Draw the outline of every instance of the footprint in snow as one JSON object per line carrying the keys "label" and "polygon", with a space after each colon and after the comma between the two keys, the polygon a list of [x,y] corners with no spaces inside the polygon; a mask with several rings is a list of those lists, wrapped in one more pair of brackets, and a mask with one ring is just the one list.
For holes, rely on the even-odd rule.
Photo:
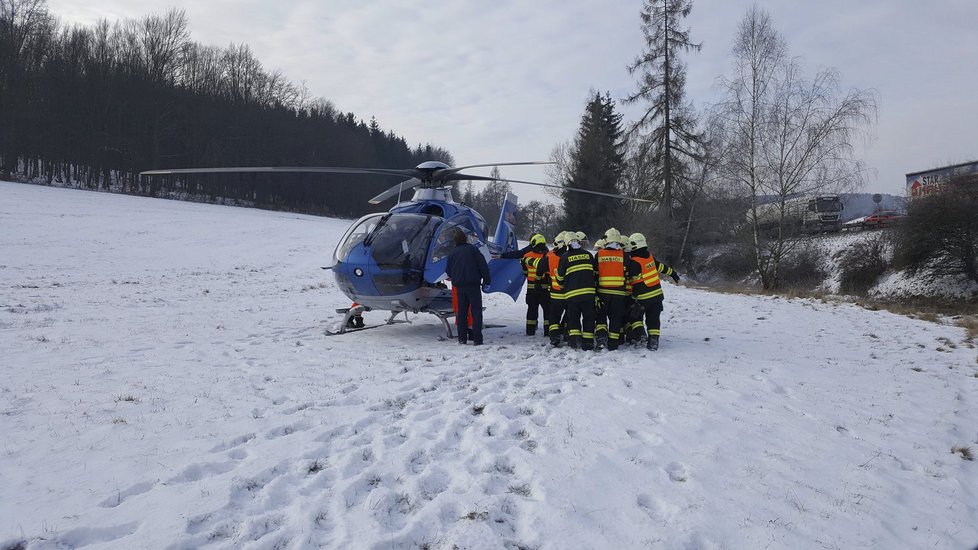
{"label": "footprint in snow", "polygon": [[101,543],[110,543],[133,534],[138,530],[140,524],[135,522],[109,527],[81,527],[64,532],[48,540],[52,547],[59,548],[63,547],[76,548]]}
{"label": "footprint in snow", "polygon": [[662,523],[670,523],[676,516],[680,512],[680,508],[672,504],[665,500],[659,499],[644,493],[637,496],[637,504],[640,509],[653,520]]}
{"label": "footprint in snow", "polygon": [[629,397],[625,396],[615,393],[611,393],[610,397],[615,400],[626,405],[633,406],[637,404],[636,400]]}
{"label": "footprint in snow", "polygon": [[668,474],[670,479],[675,482],[686,482],[688,479],[688,473],[685,466],[683,464],[676,462],[672,462],[666,466],[665,469]]}
{"label": "footprint in snow", "polygon": [[665,416],[661,413],[653,411],[646,412],[646,414],[653,424],[661,424],[665,422]]}
{"label": "footprint in snow", "polygon": [[266,434],[266,439],[274,439],[309,429],[309,425],[302,423],[298,424],[281,426],[272,430]]}
{"label": "footprint in snow", "polygon": [[233,461],[227,461],[218,463],[197,463],[189,465],[179,474],[168,480],[167,483],[187,483],[201,480],[202,479],[226,473],[233,469],[238,465]]}
{"label": "footprint in snow", "polygon": [[661,445],[664,441],[661,437],[655,434],[631,429],[627,429],[626,432],[632,438],[647,444],[656,446]]}
{"label": "footprint in snow", "polygon": [[154,482],[143,482],[132,486],[125,490],[120,491],[99,503],[99,506],[105,508],[113,508],[119,506],[130,497],[148,492],[155,484]]}
{"label": "footprint in snow", "polygon": [[242,445],[250,441],[257,436],[253,433],[248,433],[235,438],[229,442],[223,442],[217,445],[210,450],[211,453],[219,453]]}
{"label": "footprint in snow", "polygon": [[280,396],[278,397],[277,397],[272,400],[272,404],[276,406],[280,405],[288,401],[289,398],[286,396]]}

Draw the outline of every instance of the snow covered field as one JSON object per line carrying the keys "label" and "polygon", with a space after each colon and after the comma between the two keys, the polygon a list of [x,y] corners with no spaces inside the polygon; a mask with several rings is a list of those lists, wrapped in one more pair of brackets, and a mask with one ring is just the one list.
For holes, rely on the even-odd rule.
{"label": "snow covered field", "polygon": [[322,266],[348,221],[0,182],[0,548],[660,548],[711,549],[798,548],[971,548],[978,544],[978,462],[962,458],[978,452],[978,362],[962,329],[839,304],[713,293],[667,284],[662,349],[591,353],[552,349],[521,334],[524,306],[494,295],[487,300],[487,320],[507,326],[488,330],[482,349],[445,341],[440,323],[433,316],[412,316],[413,323],[328,338],[322,332],[335,307],[349,305]]}

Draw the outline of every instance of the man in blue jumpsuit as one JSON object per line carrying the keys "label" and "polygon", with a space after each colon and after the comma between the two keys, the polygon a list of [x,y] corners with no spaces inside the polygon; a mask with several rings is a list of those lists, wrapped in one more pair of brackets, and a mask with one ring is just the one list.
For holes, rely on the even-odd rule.
{"label": "man in blue jumpsuit", "polygon": [[[456,314],[456,321],[459,342],[465,345],[470,335],[474,345],[483,345],[483,336],[482,287],[491,283],[491,277],[486,259],[477,247],[469,243],[465,233],[460,230],[454,234],[455,249],[448,255],[446,273],[451,280],[453,288],[457,290],[458,306]],[[467,328],[468,312],[471,306],[472,328]]]}

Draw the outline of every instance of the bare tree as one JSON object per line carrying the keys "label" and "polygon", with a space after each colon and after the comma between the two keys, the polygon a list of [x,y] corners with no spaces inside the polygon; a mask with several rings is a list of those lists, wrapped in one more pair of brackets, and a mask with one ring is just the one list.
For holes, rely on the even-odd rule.
{"label": "bare tree", "polygon": [[155,15],[147,16],[139,23],[140,35],[140,41],[144,58],[144,64],[153,82],[174,82],[177,72],[180,52],[189,38],[188,21],[184,11],[172,8],[163,16]]}
{"label": "bare tree", "polygon": [[[653,198],[651,200],[661,199],[662,191],[662,180],[657,176],[660,172],[653,148],[653,144],[648,140],[633,139],[626,142],[626,160],[622,180],[622,193],[629,196]],[[631,215],[648,213],[649,209],[648,204],[630,200],[625,206]]]}
{"label": "bare tree", "polygon": [[[567,185],[571,180],[573,173],[573,155],[574,147],[572,142],[568,142],[558,143],[551,152],[549,160],[552,164],[548,165],[545,170],[549,183],[556,185]],[[554,188],[544,188],[544,192],[558,201],[562,200],[562,190]]]}
{"label": "bare tree", "polygon": [[767,256],[760,254],[762,241],[758,220],[758,201],[765,177],[760,156],[760,150],[770,97],[770,88],[778,70],[785,65],[787,54],[787,43],[774,27],[768,14],[755,5],[748,12],[740,24],[733,48],[734,60],[734,72],[731,78],[721,77],[720,85],[726,96],[715,111],[716,117],[723,126],[724,137],[731,154],[725,155],[724,170],[736,191],[748,197],[752,235],[759,272],[765,272],[764,266]]}
{"label": "bare tree", "polygon": [[[798,239],[788,229],[788,202],[792,197],[855,188],[861,183],[862,163],[854,158],[853,143],[875,120],[877,98],[874,91],[853,89],[842,94],[838,74],[834,69],[820,69],[812,80],[805,79],[797,59],[788,58],[786,42],[775,29],[767,13],[755,6],[744,17],[734,44],[735,71],[731,78],[721,80],[725,98],[718,106],[718,115],[725,127],[724,134],[729,152],[725,156],[725,176],[747,197],[757,270],[764,288],[777,288],[780,284],[781,262],[798,245]],[[773,231],[762,231],[758,211],[759,199],[774,199],[780,219]]]}

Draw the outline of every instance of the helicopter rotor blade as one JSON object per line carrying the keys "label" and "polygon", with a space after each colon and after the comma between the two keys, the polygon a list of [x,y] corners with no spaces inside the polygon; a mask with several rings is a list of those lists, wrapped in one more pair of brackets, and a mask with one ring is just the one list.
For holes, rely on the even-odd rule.
{"label": "helicopter rotor blade", "polygon": [[553,188],[557,189],[584,193],[609,197],[618,199],[649,203],[653,203],[652,200],[633,197],[625,195],[609,193],[584,189],[565,186],[535,182],[507,179],[501,179],[497,181],[502,181],[510,183],[518,183]]}
{"label": "helicopter rotor blade", "polygon": [[350,167],[307,167],[303,166],[283,167],[227,167],[172,169],[151,170],[140,172],[140,176],[153,176],[187,174],[250,173],[328,173],[369,174],[404,177],[410,178],[390,188],[368,201],[371,204],[377,204],[405,190],[412,189],[424,183],[421,178],[425,178],[429,181],[441,181],[446,183],[456,181],[499,181],[517,183],[604,196],[618,199],[649,203],[654,201],[624,195],[536,182],[467,174],[460,173],[463,169],[504,166],[547,165],[556,163],[548,161],[529,161],[527,162],[493,163],[479,164],[438,170],[434,173],[413,169],[358,168]]}
{"label": "helicopter rotor blade", "polygon": [[231,167],[209,168],[170,169],[152,170],[140,172],[140,176],[151,176],[185,174],[237,173],[339,173],[362,174],[373,174],[406,177],[411,177],[415,175],[416,170],[367,168],[333,167],[300,167]]}
{"label": "helicopter rotor blade", "polygon": [[422,184],[422,180],[415,178],[411,178],[391,187],[369,200],[368,203],[373,204],[378,204],[396,195],[405,190],[412,189]]}
{"label": "helicopter rotor blade", "polygon": [[525,162],[495,163],[471,165],[446,169],[445,172],[452,173],[456,173],[471,168],[506,166],[531,165],[541,165],[556,164],[551,161],[527,161]]}
{"label": "helicopter rotor blade", "polygon": [[455,173],[457,174],[450,174],[442,179],[446,182],[459,181],[507,181],[501,178],[495,178],[488,176],[473,175],[469,174]]}

